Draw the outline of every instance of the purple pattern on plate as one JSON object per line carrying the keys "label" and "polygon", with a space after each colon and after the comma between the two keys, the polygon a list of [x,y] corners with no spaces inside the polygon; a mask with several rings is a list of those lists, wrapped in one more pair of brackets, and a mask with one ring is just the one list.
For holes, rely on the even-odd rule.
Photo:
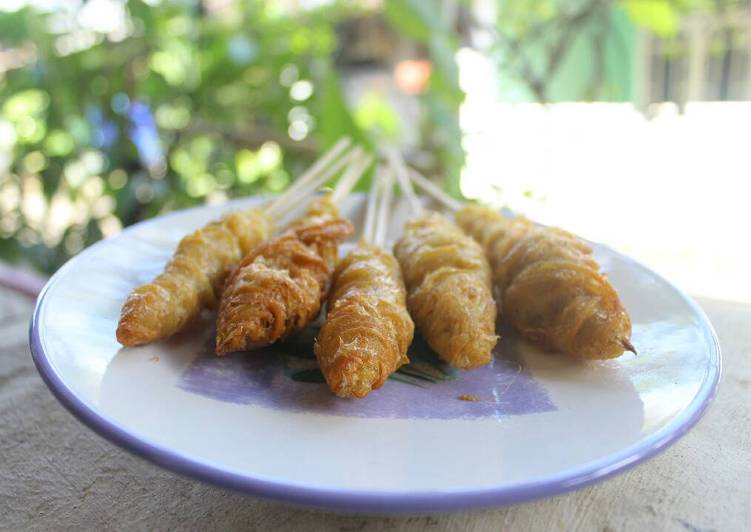
{"label": "purple pattern on plate", "polygon": [[[314,412],[353,417],[386,418],[434,418],[443,419],[493,417],[530,414],[551,411],[556,409],[545,390],[509,351],[497,350],[495,359],[487,366],[471,371],[446,370],[432,353],[426,354],[419,346],[410,350],[410,358],[417,363],[427,363],[448,373],[441,381],[433,382],[411,379],[411,383],[389,379],[380,389],[359,400],[339,399],[331,394],[324,383],[297,381],[292,375],[306,375],[314,378],[317,373],[309,344],[289,344],[252,353],[239,353],[225,357],[217,357],[210,354],[197,357],[184,373],[178,385],[183,390],[222,401],[240,404],[251,404],[297,412]],[[462,395],[476,396],[477,401],[459,400]],[[404,378],[400,373],[396,378]]]}

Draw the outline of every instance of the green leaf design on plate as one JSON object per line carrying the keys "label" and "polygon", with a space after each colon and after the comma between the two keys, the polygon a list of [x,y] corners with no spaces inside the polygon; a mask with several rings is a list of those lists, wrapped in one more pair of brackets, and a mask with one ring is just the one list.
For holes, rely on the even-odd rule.
{"label": "green leaf design on plate", "polygon": [[[393,381],[420,387],[456,379],[458,375],[458,371],[439,359],[437,355],[419,334],[416,334],[413,342],[408,351],[410,363],[400,368],[388,378]],[[314,339],[318,332],[319,328],[314,326],[299,334],[289,338],[279,345],[279,350],[284,353],[286,373],[291,379],[297,382],[312,383],[326,383],[320,369],[314,366],[315,358],[312,347]]]}
{"label": "green leaf design on plate", "polygon": [[290,374],[291,378],[296,382],[313,383],[325,383],[325,380],[321,372],[317,367],[313,369],[307,369],[294,372]]}
{"label": "green leaf design on plate", "polygon": [[422,388],[427,388],[426,383],[419,380],[409,376],[402,373],[397,372],[389,376],[389,380],[415,386]]}
{"label": "green leaf design on plate", "polygon": [[408,352],[410,363],[400,368],[394,375],[400,375],[433,383],[437,383],[449,380],[455,380],[458,376],[458,371],[439,359],[437,355],[420,335],[416,334],[413,342]]}

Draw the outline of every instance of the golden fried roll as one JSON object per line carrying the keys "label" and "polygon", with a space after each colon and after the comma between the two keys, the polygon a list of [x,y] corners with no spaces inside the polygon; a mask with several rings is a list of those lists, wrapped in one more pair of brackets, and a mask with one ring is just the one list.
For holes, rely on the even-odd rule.
{"label": "golden fried roll", "polygon": [[631,321],[614,287],[600,271],[589,246],[574,235],[560,229],[536,226],[522,216],[509,220],[496,211],[476,205],[470,205],[461,209],[456,216],[458,224],[486,248],[500,296],[502,314],[506,320],[524,336],[548,349],[558,351],[578,359],[605,359],[620,356],[625,349],[634,350],[630,343]]}
{"label": "golden fried roll", "polygon": [[326,320],[318,335],[315,347],[315,353],[321,370],[331,391],[340,397],[364,397],[372,390],[380,388],[389,376],[402,365],[409,362],[406,354],[413,338],[414,324],[406,308],[406,293],[399,266],[395,258],[378,246],[363,243],[340,261],[334,273]]}
{"label": "golden fried roll", "polygon": [[458,368],[473,368],[489,363],[498,338],[495,333],[496,307],[492,294],[490,269],[482,248],[447,218],[437,213],[428,213],[409,222],[402,237],[395,246],[395,255],[400,263],[408,293],[408,308],[424,338],[443,360]]}
{"label": "golden fried roll", "polygon": [[337,216],[335,207],[325,197],[316,202],[304,217],[279,236],[259,246],[245,258],[228,280],[223,291],[217,319],[216,353],[220,355],[231,352],[249,350],[268,345],[287,335],[301,330],[317,317],[326,294],[338,252],[338,246],[353,230],[351,223]]}
{"label": "golden fried roll", "polygon": [[200,314],[201,309],[216,306],[224,280],[245,255],[268,237],[271,230],[271,221],[262,209],[253,209],[243,212],[233,212],[185,237],[180,241],[173,257],[154,281],[136,288],[130,295],[123,306],[116,334],[118,341],[125,346],[133,346],[151,342],[171,336]]}

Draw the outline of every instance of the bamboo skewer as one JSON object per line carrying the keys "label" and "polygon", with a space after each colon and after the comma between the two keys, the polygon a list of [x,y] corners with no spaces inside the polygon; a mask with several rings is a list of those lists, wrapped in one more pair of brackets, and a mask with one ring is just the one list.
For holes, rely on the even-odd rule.
{"label": "bamboo skewer", "polygon": [[270,217],[275,218],[282,216],[288,212],[293,206],[299,202],[300,197],[307,197],[349,164],[362,152],[362,148],[356,147],[349,151],[346,151],[351,142],[347,137],[339,141],[296,180],[291,187],[280,196],[268,204],[266,210]]}
{"label": "bamboo skewer", "polygon": [[462,207],[463,203],[449,195],[439,187],[427,178],[412,168],[409,173],[409,174],[413,182],[421,189],[451,211],[457,211]]}
{"label": "bamboo skewer", "polygon": [[379,166],[377,170],[370,190],[367,197],[363,228],[361,241],[383,247],[386,239],[386,233],[388,226],[388,210],[391,204],[393,193],[394,175],[390,168],[383,166]]}
{"label": "bamboo skewer", "polygon": [[421,215],[424,209],[412,186],[409,176],[409,172],[405,162],[399,151],[390,146],[384,146],[382,149],[396,177],[398,183],[410,206],[410,208],[415,215]]}
{"label": "bamboo skewer", "polygon": [[384,242],[393,185],[393,172],[379,165],[368,197],[363,234],[359,245],[340,261],[336,269],[328,302],[328,315],[319,333],[315,346],[316,357],[322,372],[332,392],[341,397],[362,397],[381,386],[391,374],[408,361],[406,353],[413,336],[414,326],[406,307],[406,294],[398,263],[392,255],[381,247]]}
{"label": "bamboo skewer", "polygon": [[379,194],[379,184],[382,178],[382,174],[386,171],[386,168],[382,166],[378,166],[375,172],[371,187],[368,193],[366,203],[366,209],[364,219],[362,235],[362,239],[366,241],[372,241],[375,231],[377,206]]}
{"label": "bamboo skewer", "polygon": [[394,250],[403,272],[408,292],[409,310],[424,338],[439,357],[455,367],[466,369],[478,367],[489,362],[498,339],[495,329],[496,306],[492,295],[490,269],[482,247],[458,228],[451,220],[435,212],[424,210],[412,186],[408,168],[401,155],[393,148],[383,149],[414,215],[406,226],[403,236],[396,244]]}
{"label": "bamboo skewer", "polygon": [[[537,226],[522,217],[507,219],[495,211],[476,205],[465,206],[444,192],[424,177],[413,171],[412,178],[419,187],[440,203],[455,213],[460,226],[484,245],[492,267],[507,321],[524,335],[539,343],[578,359],[600,359],[617,357],[625,350],[637,353],[630,340],[631,330],[630,319],[617,294],[592,257],[590,248],[573,235],[555,228]],[[546,317],[552,325],[528,324],[529,308],[547,298],[566,298],[566,289],[580,299],[589,298],[593,303],[587,307],[574,305],[575,301],[570,295],[567,306],[558,304],[562,311]],[[529,277],[535,268],[540,272],[535,280],[542,289],[524,288],[523,271]],[[576,341],[578,332],[587,329],[589,336],[586,342]],[[562,286],[558,279],[567,273],[569,281]],[[565,334],[561,333],[560,322],[568,325]],[[508,274],[515,262],[516,274]],[[544,271],[543,266],[557,265]],[[545,278],[551,281],[544,285]]]}
{"label": "bamboo skewer", "polygon": [[379,183],[381,191],[380,200],[378,207],[378,211],[375,216],[374,231],[370,241],[375,245],[383,247],[385,244],[388,225],[388,219],[389,209],[391,205],[393,195],[394,177],[394,172],[387,169],[383,178]]}
{"label": "bamboo skewer", "polygon": [[266,242],[244,258],[224,287],[217,317],[216,354],[221,355],[230,352],[252,350],[272,343],[304,328],[317,316],[329,286],[340,244],[353,230],[351,223],[340,216],[336,204],[343,201],[372,162],[372,158],[356,147],[346,158],[347,167],[332,192],[311,202],[306,214],[291,224],[282,234]]}
{"label": "bamboo skewer", "polygon": [[226,213],[220,220],[208,224],[183,238],[161,274],[151,282],[138,287],[131,293],[123,306],[116,334],[118,341],[126,346],[140,345],[168,337],[182,329],[206,308],[214,306],[219,298],[226,276],[234,269],[244,256],[269,237],[273,230],[274,221],[293,207],[301,194],[308,195],[362,153],[360,148],[344,153],[351,143],[350,139],[343,138],[313,164],[285,194],[267,203],[265,208],[254,208]]}
{"label": "bamboo skewer", "polygon": [[330,201],[338,206],[351,192],[354,187],[373,162],[373,157],[365,153],[363,149],[358,147],[353,152],[349,166],[337,183],[330,196]]}

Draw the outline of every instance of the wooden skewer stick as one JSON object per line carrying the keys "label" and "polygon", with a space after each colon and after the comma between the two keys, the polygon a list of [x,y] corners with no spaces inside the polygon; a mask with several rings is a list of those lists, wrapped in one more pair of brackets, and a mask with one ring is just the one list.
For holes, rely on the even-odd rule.
{"label": "wooden skewer stick", "polygon": [[379,165],[376,170],[368,194],[362,235],[362,239],[367,242],[371,242],[374,238],[377,207],[377,204],[379,192],[379,184],[382,178],[382,173],[387,170],[383,165]]}
{"label": "wooden skewer stick", "polygon": [[351,144],[351,140],[347,137],[343,137],[330,149],[320,157],[288,188],[286,192],[271,202],[268,208],[268,212],[276,214],[284,210],[284,205],[289,202],[289,199],[298,196],[313,183],[318,183],[322,174]]}
{"label": "wooden skewer stick", "polygon": [[351,139],[345,136],[339,140],[323,155],[302,175],[290,186],[289,190],[293,192],[298,192],[312,176],[316,175],[322,171],[329,165],[351,145]]}
{"label": "wooden skewer stick", "polygon": [[318,188],[329,180],[345,167],[353,162],[353,158],[357,156],[360,152],[360,148],[354,148],[332,163],[330,157],[327,165],[318,165],[320,169],[314,173],[308,172],[304,175],[305,181],[302,185],[290,187],[284,194],[272,202],[266,211],[274,218],[281,217],[299,202],[300,197],[306,197],[310,195]]}
{"label": "wooden skewer stick", "polygon": [[[422,190],[452,211],[457,211],[462,207],[462,203],[451,197],[433,183],[412,169],[411,174],[412,179]],[[621,338],[619,341],[625,350],[629,351],[637,355],[637,351],[631,342],[629,338]]]}
{"label": "wooden skewer stick", "polygon": [[413,182],[424,192],[425,192],[447,208],[453,211],[459,210],[462,206],[462,202],[450,196],[434,183],[414,169],[410,169],[410,176]]}
{"label": "wooden skewer stick", "polygon": [[369,168],[373,161],[373,157],[366,154],[362,148],[358,147],[353,150],[349,166],[338,182],[331,195],[331,199],[332,203],[337,204],[341,202],[351,191],[365,172]]}
{"label": "wooden skewer stick", "polygon": [[[327,169],[314,180],[304,187],[299,194],[303,196],[308,196],[314,193],[314,192],[342,170],[348,171],[363,153],[362,148],[356,146],[344,155],[344,156],[337,160]],[[294,203],[297,203],[297,197],[291,197]]]}
{"label": "wooden skewer stick", "polygon": [[290,210],[302,199],[308,198],[316,189],[327,181],[342,169],[347,168],[332,193],[331,199],[334,204],[340,203],[351,191],[373,161],[372,156],[368,156],[360,146],[354,148],[308,184],[294,196],[287,194],[288,200],[277,208],[271,215],[280,217]]}
{"label": "wooden skewer stick", "polygon": [[385,243],[388,226],[388,214],[393,194],[394,178],[394,171],[387,171],[379,184],[380,196],[380,202],[378,208],[378,213],[376,214],[375,227],[372,243],[377,245],[383,247]]}
{"label": "wooden skewer stick", "polygon": [[384,146],[383,150],[391,166],[401,189],[407,200],[414,214],[419,215],[423,213],[423,208],[412,186],[406,164],[402,156],[397,149],[390,146]]}

